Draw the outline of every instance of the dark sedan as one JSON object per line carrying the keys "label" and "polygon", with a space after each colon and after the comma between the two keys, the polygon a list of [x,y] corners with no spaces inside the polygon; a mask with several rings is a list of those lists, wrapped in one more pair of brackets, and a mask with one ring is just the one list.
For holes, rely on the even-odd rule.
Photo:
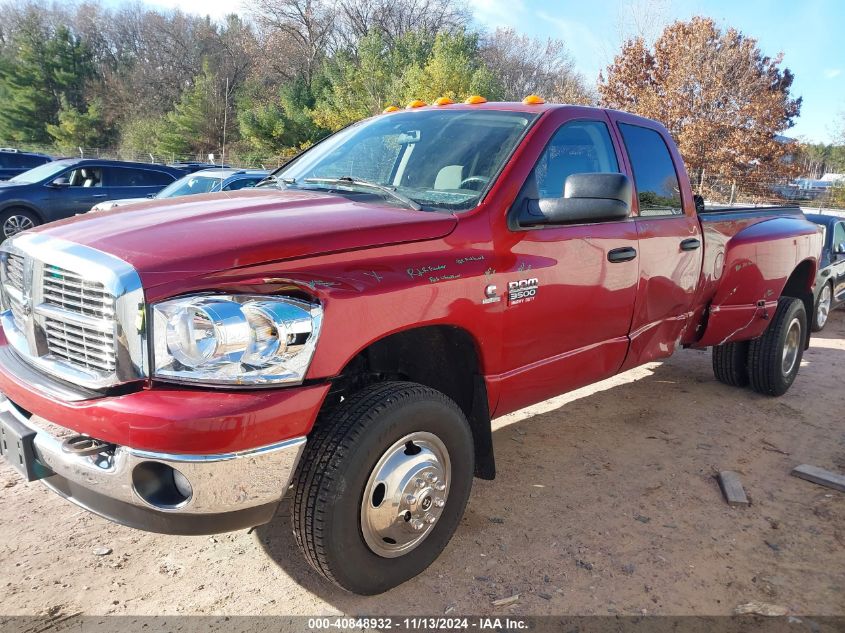
{"label": "dark sedan", "polygon": [[184,175],[183,171],[163,165],[92,159],[62,159],[45,164],[25,172],[5,182],[0,182],[0,242],[14,234],[41,224],[69,217],[86,212],[99,202],[116,199],[131,198],[141,198],[154,194]]}
{"label": "dark sedan", "polygon": [[812,321],[812,331],[820,331],[826,324],[831,310],[845,304],[845,217],[829,215],[806,214],[806,218],[812,222],[824,227],[824,239],[815,286],[815,308]]}

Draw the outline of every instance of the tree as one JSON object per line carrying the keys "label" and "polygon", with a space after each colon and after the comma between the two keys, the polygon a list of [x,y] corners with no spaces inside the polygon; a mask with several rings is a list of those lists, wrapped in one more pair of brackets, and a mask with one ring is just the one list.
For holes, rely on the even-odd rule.
{"label": "tree", "polygon": [[663,122],[675,139],[693,177],[698,179],[699,191],[704,187],[706,173],[751,184],[757,175],[787,174],[795,168],[786,158],[794,151],[794,145],[778,137],[778,133],[791,127],[800,111],[801,100],[789,94],[794,76],[787,68],[781,69],[782,58],[764,56],[755,40],[733,29],[721,31],[711,18],[697,17],[688,22],[679,21],[667,27],[650,48],[641,37],[627,41],[613,62],[599,78],[599,92],[603,106],[630,111]]}
{"label": "tree", "polygon": [[586,85],[582,76],[577,73],[563,41],[553,39],[541,40],[519,34],[511,28],[498,28],[484,39],[480,53],[482,59],[501,85],[504,100],[518,101],[530,94],[538,94],[550,101],[566,103],[590,105],[594,103],[595,97]]}
{"label": "tree", "polygon": [[57,124],[47,124],[46,129],[50,136],[54,139],[56,147],[65,152],[74,150],[79,147],[98,147],[103,139],[103,122],[100,101],[95,101],[88,105],[87,110],[82,112],[71,105],[63,95]]}
{"label": "tree", "polygon": [[190,155],[203,155],[207,153],[221,154],[224,136],[229,136],[229,141],[235,141],[228,133],[229,129],[224,132],[224,124],[234,126],[234,121],[228,121],[228,110],[229,106],[225,87],[206,64],[202,73],[195,78],[192,86],[184,91],[180,100],[165,117],[166,123],[159,130],[156,147],[157,152],[181,156]]}
{"label": "tree", "polygon": [[238,104],[238,123],[242,139],[260,151],[275,155],[287,154],[291,149],[306,146],[326,135],[328,131],[318,126],[307,112],[316,104],[312,93],[304,81],[300,80],[284,86],[278,91],[276,98],[263,99],[252,90],[242,95]]}
{"label": "tree", "polygon": [[47,124],[57,124],[59,111],[64,102],[75,108],[85,108],[85,84],[95,76],[88,47],[64,25],[52,30],[37,12],[28,12],[21,18],[18,30],[11,34],[9,46],[14,50],[14,56],[0,56],[0,95],[3,105],[0,109],[0,138],[20,142],[39,143],[50,142]]}

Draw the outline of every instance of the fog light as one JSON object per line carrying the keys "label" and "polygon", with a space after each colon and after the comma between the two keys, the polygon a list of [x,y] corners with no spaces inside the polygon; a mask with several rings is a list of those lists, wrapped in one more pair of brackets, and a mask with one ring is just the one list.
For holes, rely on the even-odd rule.
{"label": "fog light", "polygon": [[135,492],[149,505],[162,509],[175,509],[181,507],[189,501],[192,495],[192,487],[186,476],[179,471],[165,464],[158,462],[147,461],[139,464],[134,468],[132,475]]}

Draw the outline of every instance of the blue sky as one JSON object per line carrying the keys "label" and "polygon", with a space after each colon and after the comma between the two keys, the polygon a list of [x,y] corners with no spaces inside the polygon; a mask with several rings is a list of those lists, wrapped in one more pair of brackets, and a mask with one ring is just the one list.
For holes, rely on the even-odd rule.
{"label": "blue sky", "polygon": [[[566,42],[578,70],[592,83],[600,71],[611,61],[625,37],[635,34],[656,35],[663,26],[675,20],[700,15],[712,17],[722,26],[731,26],[756,39],[764,53],[770,56],[783,52],[784,64],[796,74],[792,94],[803,97],[801,116],[786,134],[818,142],[832,142],[842,125],[845,112],[845,1],[837,0],[590,0],[467,0],[479,24],[486,27],[509,26],[533,36],[561,38]],[[226,13],[243,11],[244,0],[148,0],[149,4],[219,17]]]}
{"label": "blue sky", "polygon": [[709,16],[722,26],[731,26],[758,40],[761,50],[768,56],[784,53],[784,63],[795,75],[792,93],[803,98],[801,114],[794,127],[786,132],[788,136],[803,137],[816,142],[832,142],[845,117],[845,3],[841,0],[805,0],[776,2],[760,0],[595,0],[591,2],[564,0],[469,0],[477,20],[490,27],[509,26],[535,36],[560,38],[566,42],[577,68],[588,80],[593,81],[618,50],[624,37],[643,32],[647,36],[657,34],[665,24],[697,15]]}

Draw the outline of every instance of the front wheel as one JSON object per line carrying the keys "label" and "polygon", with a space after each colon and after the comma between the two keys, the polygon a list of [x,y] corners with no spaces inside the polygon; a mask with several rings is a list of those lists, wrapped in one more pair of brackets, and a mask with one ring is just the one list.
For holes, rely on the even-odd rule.
{"label": "front wheel", "polygon": [[294,482],[293,525],[298,544],[311,565],[330,581],[349,591],[365,595],[379,594],[421,573],[437,558],[452,536],[464,512],[470,491],[474,469],[473,436],[463,412],[450,398],[433,389],[409,382],[387,382],[373,385],[345,399],[319,420],[308,442]]}
{"label": "front wheel", "polygon": [[780,396],[788,390],[794,381],[800,368],[806,337],[808,323],[804,304],[799,298],[781,297],[772,321],[762,336],[749,343],[748,369],[751,386],[754,390],[765,395]]}
{"label": "front wheel", "polygon": [[812,324],[812,332],[820,332],[825,326],[828,320],[832,304],[832,288],[830,283],[826,283],[820,292],[815,305],[815,309]]}
{"label": "front wheel", "polygon": [[37,216],[31,212],[24,209],[12,209],[0,214],[0,242],[21,232],[38,226],[40,222]]}

